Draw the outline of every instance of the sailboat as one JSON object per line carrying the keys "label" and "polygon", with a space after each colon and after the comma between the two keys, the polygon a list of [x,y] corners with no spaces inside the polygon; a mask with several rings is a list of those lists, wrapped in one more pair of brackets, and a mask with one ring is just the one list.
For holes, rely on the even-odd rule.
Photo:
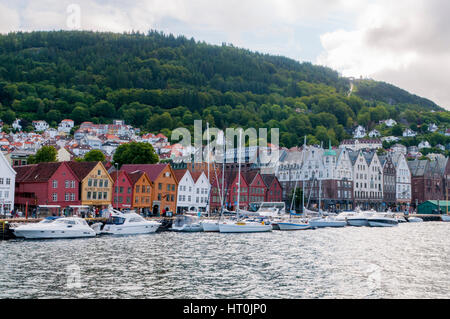
{"label": "sailboat", "polygon": [[[278,222],[277,225],[279,230],[283,231],[287,231],[304,230],[309,229],[312,227],[306,222],[293,222],[292,219],[292,214],[294,203],[296,192],[298,181],[297,179],[294,189],[293,198],[291,204],[289,219],[289,221],[285,222]],[[304,197],[304,194],[301,195]]]}
{"label": "sailboat", "polygon": [[240,203],[241,181],[241,162],[242,140],[242,129],[240,129],[239,140],[239,153],[238,186],[237,207],[236,211],[238,220],[236,221],[224,221],[219,223],[219,229],[220,233],[250,233],[267,232],[271,232],[273,228],[271,224],[264,221],[259,222],[246,220],[241,218],[240,209]]}
{"label": "sailboat", "polygon": [[331,216],[324,217],[321,208],[321,201],[322,185],[322,181],[323,180],[319,179],[319,217],[313,218],[309,220],[309,223],[312,228],[325,228],[330,227],[335,228],[339,228],[347,226],[347,222],[339,219],[335,217],[329,217]]}
{"label": "sailboat", "polygon": [[[220,231],[219,226],[220,220],[222,219],[224,210],[224,179],[225,157],[225,138],[224,136],[223,143],[223,149],[222,172],[222,191],[219,187],[219,181],[217,177],[217,172],[215,166],[214,167],[215,176],[219,192],[219,196],[221,201],[221,212],[220,219],[218,220],[205,220],[201,222],[203,229],[204,232],[218,232]],[[209,123],[208,125],[208,181],[209,179]]]}

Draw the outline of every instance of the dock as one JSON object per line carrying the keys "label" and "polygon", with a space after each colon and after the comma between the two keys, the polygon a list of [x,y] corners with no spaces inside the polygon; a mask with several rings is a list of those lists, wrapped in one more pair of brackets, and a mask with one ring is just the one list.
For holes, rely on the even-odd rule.
{"label": "dock", "polygon": [[417,217],[423,219],[424,222],[438,222],[442,221],[442,215],[436,214],[413,214],[408,216],[409,217]]}

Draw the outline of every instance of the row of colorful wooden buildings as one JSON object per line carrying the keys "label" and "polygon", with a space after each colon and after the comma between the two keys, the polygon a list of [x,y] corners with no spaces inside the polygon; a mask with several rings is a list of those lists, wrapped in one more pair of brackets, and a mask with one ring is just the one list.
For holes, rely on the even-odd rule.
{"label": "row of colorful wooden buildings", "polygon": [[[202,171],[186,169],[174,170],[170,164],[151,164],[123,165],[119,170],[99,162],[72,162],[43,163],[14,167],[16,174],[15,179],[14,200],[15,208],[24,212],[29,211],[37,207],[58,207],[67,212],[81,207],[100,210],[110,205],[116,208],[135,210],[153,215],[159,215],[168,211],[180,213],[187,210],[220,211],[222,200],[228,209],[235,209],[237,204],[238,184],[239,179],[236,171],[225,174],[212,167],[209,174],[206,168]],[[282,200],[282,188],[276,177],[272,175],[263,175],[259,172],[242,172],[240,179],[241,186],[240,207],[247,210],[251,203],[270,201],[278,202]]]}

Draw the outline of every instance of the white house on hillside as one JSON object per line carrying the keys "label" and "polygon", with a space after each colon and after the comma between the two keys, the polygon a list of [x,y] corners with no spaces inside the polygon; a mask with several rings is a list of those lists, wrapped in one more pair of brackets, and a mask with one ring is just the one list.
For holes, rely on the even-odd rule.
{"label": "white house on hillside", "polygon": [[3,214],[11,211],[14,207],[15,182],[16,173],[8,161],[5,157],[1,151],[0,154],[0,214],[3,215]]}
{"label": "white house on hillside", "polygon": [[428,128],[428,131],[431,132],[436,132],[438,130],[438,126],[434,123],[431,123]]}
{"label": "white house on hillside", "polygon": [[43,120],[39,120],[41,121],[34,121],[32,122],[33,126],[34,127],[36,132],[42,132],[48,129],[49,128],[49,124],[45,121]]}
{"label": "white house on hillside", "polygon": [[423,141],[418,145],[418,149],[431,148],[431,146],[429,142],[427,141]]}
{"label": "white house on hillside", "polygon": [[71,130],[74,126],[74,121],[69,119],[65,119],[63,120],[62,120],[58,127],[58,132],[63,132],[67,134],[70,134]]}
{"label": "white house on hillside", "polygon": [[22,129],[22,127],[20,123],[21,121],[20,119],[17,119],[13,122],[12,127],[13,129],[19,131],[23,130]]}
{"label": "white house on hillside", "polygon": [[403,137],[416,137],[417,135],[417,133],[412,130],[408,128],[403,132]]}
{"label": "white house on hillside", "polygon": [[357,139],[364,138],[366,135],[366,131],[364,127],[360,125],[361,126],[358,126],[354,132],[354,138]]}

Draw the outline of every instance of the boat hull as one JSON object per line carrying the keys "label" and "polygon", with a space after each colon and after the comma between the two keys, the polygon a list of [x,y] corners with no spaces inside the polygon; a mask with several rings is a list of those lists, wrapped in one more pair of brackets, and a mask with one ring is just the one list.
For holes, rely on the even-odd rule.
{"label": "boat hull", "polygon": [[203,231],[206,232],[218,232],[220,231],[219,227],[219,223],[217,222],[202,222]]}
{"label": "boat hull", "polygon": [[347,222],[348,225],[354,227],[365,227],[369,226],[368,220],[365,218],[358,219],[354,218],[356,219],[348,219]]}
{"label": "boat hull", "polygon": [[96,234],[94,230],[90,231],[91,230],[42,230],[38,229],[34,230],[30,229],[28,230],[14,229],[14,233],[16,237],[28,239],[64,239],[83,238],[87,238],[96,237]]}
{"label": "boat hull", "polygon": [[370,219],[368,220],[370,228],[371,227],[394,227],[398,226],[398,222],[396,220],[390,219],[391,220],[385,219]]}
{"label": "boat hull", "polygon": [[273,230],[272,225],[258,224],[246,224],[242,225],[234,224],[220,224],[219,227],[220,233],[253,233],[266,232],[270,232]]}
{"label": "boat hull", "polygon": [[305,230],[309,229],[312,227],[308,224],[304,224],[290,223],[278,223],[279,230],[284,231],[290,231]]}
{"label": "boat hull", "polygon": [[176,226],[172,226],[171,231],[180,232],[203,232],[203,228],[202,225],[198,224],[194,225],[190,225]]}
{"label": "boat hull", "polygon": [[312,228],[341,228],[347,226],[347,222],[343,221],[339,221],[319,220],[311,220],[310,219],[309,224]]}
{"label": "boat hull", "polygon": [[450,215],[442,215],[441,218],[443,222],[450,222]]}
{"label": "boat hull", "polygon": [[113,226],[106,225],[104,229],[101,233],[107,235],[133,235],[146,234],[155,233],[158,229],[161,224],[157,223],[159,224],[150,224],[131,226],[127,226],[111,225]]}
{"label": "boat hull", "polygon": [[412,218],[408,218],[408,222],[413,223],[422,223],[423,221],[423,219],[415,217],[410,217]]}

